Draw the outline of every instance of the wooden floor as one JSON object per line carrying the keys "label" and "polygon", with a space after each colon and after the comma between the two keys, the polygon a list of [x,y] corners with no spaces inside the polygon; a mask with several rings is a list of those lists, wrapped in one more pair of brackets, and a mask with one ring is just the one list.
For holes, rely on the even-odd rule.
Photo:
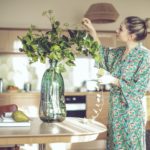
{"label": "wooden floor", "polygon": [[[65,150],[105,150],[106,141],[104,140],[98,140],[89,142],[75,143],[73,144],[63,143],[47,144],[46,146],[46,150],[60,150],[58,149]],[[38,145],[33,144],[35,145],[30,146],[32,145],[25,145],[20,148],[20,150],[38,150]]]}
{"label": "wooden floor", "polygon": [[79,143],[73,144],[72,145],[70,149],[71,150],[105,150],[106,148],[106,140],[97,140],[95,141],[83,143]]}
{"label": "wooden floor", "polygon": [[149,130],[150,130],[150,119],[148,122],[147,120],[146,129]]}

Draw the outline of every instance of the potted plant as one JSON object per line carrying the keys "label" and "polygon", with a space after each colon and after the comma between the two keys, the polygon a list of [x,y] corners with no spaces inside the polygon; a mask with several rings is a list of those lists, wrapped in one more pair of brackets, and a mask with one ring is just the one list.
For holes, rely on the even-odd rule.
{"label": "potted plant", "polygon": [[23,47],[20,51],[25,53],[29,58],[31,64],[39,60],[44,64],[48,58],[50,64],[50,68],[46,70],[43,76],[41,86],[41,96],[40,107],[39,111],[41,120],[46,122],[57,121],[63,121],[66,115],[66,111],[64,95],[64,83],[63,78],[61,74],[62,72],[66,71],[66,66],[74,66],[75,57],[80,54],[85,55],[91,55],[96,61],[100,61],[100,57],[98,49],[99,49],[98,43],[94,41],[92,37],[88,33],[83,30],[70,30],[66,28],[69,26],[66,24],[63,26],[67,29],[62,28],[60,22],[56,20],[51,9],[42,13],[49,18],[51,25],[51,30],[43,32],[43,31],[34,32],[34,27],[32,26],[28,31],[25,36],[21,37],[17,37],[21,40]]}

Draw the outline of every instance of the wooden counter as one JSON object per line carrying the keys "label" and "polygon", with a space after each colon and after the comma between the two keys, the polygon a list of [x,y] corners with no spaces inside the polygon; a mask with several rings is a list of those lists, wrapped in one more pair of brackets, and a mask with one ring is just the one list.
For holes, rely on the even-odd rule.
{"label": "wooden counter", "polygon": [[[39,111],[40,93],[38,92],[31,92],[25,93],[27,92],[24,92],[20,93],[0,93],[0,105],[14,103],[18,105],[19,109],[23,110],[25,113],[31,117],[38,117]],[[86,116],[87,118],[91,118],[95,115],[94,111],[96,107],[97,99],[97,94],[100,94],[100,92],[66,92],[65,95],[68,96],[86,96]],[[96,120],[104,124],[105,125],[107,125],[107,120],[108,106],[109,92],[104,92],[102,97],[103,99],[103,106],[102,110]],[[150,121],[150,95],[148,92],[147,95],[147,120],[149,120],[147,124],[147,129],[149,129],[150,127],[149,125]],[[106,139],[106,132],[97,137],[99,138],[97,139]]]}
{"label": "wooden counter", "polygon": [[[17,104],[19,108],[20,109],[24,111],[30,116],[33,117],[37,117],[38,115],[38,111],[40,99],[40,93],[38,92],[19,92],[17,93],[1,93],[0,96],[0,105],[9,104]],[[68,96],[86,96],[86,114],[87,118],[91,118],[95,115],[94,110],[95,109],[97,109],[96,106],[97,101],[96,103],[97,94],[99,94],[99,92],[66,92],[65,95]],[[106,124],[107,116],[107,109],[108,97],[109,93],[108,92],[104,92],[104,94],[102,98],[104,103],[103,108],[100,114],[97,118],[96,120],[100,121],[105,124]]]}
{"label": "wooden counter", "polygon": [[[38,117],[38,111],[40,99],[40,93],[38,92],[19,92],[17,93],[0,93],[0,105],[8,104],[12,104],[13,103],[18,105],[19,109],[20,109],[26,112],[29,116],[34,117]],[[92,118],[95,114],[94,110],[96,109],[97,98],[97,94],[101,93],[99,92],[66,92],[65,95],[68,96],[86,96],[86,114],[87,118]],[[96,120],[101,122],[106,125],[107,123],[108,102],[109,96],[109,92],[104,92],[102,97],[103,99],[103,106],[102,110]],[[150,120],[150,94],[148,93],[146,94],[147,100],[147,120]]]}

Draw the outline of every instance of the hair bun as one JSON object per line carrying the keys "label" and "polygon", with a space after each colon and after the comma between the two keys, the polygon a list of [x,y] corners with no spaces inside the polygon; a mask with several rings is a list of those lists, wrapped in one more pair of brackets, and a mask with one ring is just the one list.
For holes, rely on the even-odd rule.
{"label": "hair bun", "polygon": [[147,28],[150,28],[150,18],[146,18],[145,20],[145,24]]}

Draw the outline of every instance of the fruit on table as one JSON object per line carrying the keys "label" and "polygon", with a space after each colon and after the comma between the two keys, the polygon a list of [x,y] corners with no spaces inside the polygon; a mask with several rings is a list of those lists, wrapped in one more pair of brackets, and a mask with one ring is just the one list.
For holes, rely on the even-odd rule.
{"label": "fruit on table", "polygon": [[26,122],[30,120],[29,117],[22,111],[18,110],[12,113],[12,118],[17,122]]}

